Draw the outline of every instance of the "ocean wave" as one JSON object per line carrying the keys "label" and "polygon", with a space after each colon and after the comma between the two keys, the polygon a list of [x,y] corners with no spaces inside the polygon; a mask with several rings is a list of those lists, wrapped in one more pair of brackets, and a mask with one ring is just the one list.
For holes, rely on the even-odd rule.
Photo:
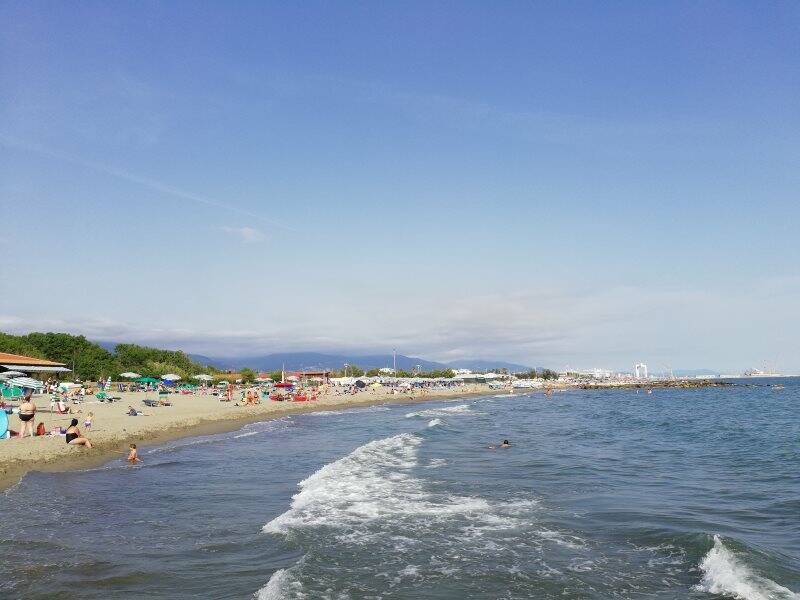
{"label": "ocean wave", "polygon": [[284,600],[288,598],[294,598],[303,599],[309,597],[302,590],[302,584],[293,575],[290,569],[280,569],[275,571],[265,586],[258,591],[255,595],[256,600]]}
{"label": "ocean wave", "polygon": [[475,414],[467,403],[455,406],[430,409],[408,413],[404,416],[407,418],[420,417],[425,418],[471,414]]}
{"label": "ocean wave", "polygon": [[376,405],[377,406],[372,406],[356,408],[352,408],[337,410],[324,410],[307,413],[303,416],[325,417],[330,416],[336,416],[350,414],[368,413],[371,412],[385,412],[390,410],[388,407]]}
{"label": "ocean wave", "polygon": [[292,530],[319,527],[349,527],[358,526],[368,521],[391,517],[444,516],[458,514],[491,515],[490,506],[484,499],[456,496],[439,497],[426,491],[424,482],[414,477],[410,472],[417,464],[417,449],[423,441],[417,435],[405,433],[365,444],[339,460],[329,464],[298,484],[300,490],[293,498],[289,510],[266,524],[262,530],[271,533],[287,533]]}
{"label": "ocean wave", "polygon": [[442,424],[443,421],[439,418],[435,418],[430,421],[429,421],[427,426],[430,427],[434,427]]}
{"label": "ocean wave", "polygon": [[703,574],[701,582],[695,588],[709,593],[722,595],[741,600],[800,600],[800,594],[795,593],[771,580],[761,576],[756,573],[725,545],[719,536],[714,535],[714,544],[699,564],[699,568]]}

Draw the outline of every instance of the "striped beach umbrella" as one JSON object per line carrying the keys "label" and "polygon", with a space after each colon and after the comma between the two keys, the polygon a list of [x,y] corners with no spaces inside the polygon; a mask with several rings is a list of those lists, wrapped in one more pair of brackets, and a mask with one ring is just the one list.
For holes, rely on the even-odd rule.
{"label": "striped beach umbrella", "polygon": [[22,377],[27,375],[23,372],[17,371],[6,371],[1,373],[0,374],[0,380],[5,380],[10,379],[16,377]]}
{"label": "striped beach umbrella", "polygon": [[28,389],[34,389],[32,390],[42,389],[46,386],[42,382],[29,377],[17,377],[12,379],[8,380],[8,384],[12,386],[17,387]]}

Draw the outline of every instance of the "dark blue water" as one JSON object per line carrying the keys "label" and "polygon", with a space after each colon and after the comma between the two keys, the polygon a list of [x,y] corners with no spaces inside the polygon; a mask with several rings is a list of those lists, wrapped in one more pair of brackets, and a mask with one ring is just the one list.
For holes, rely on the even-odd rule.
{"label": "dark blue water", "polygon": [[[800,586],[800,384],[787,378],[784,389],[749,387],[636,391],[575,391],[408,405],[397,405],[299,416],[249,426],[239,432],[178,442],[143,451],[144,465],[133,468],[116,461],[98,470],[64,474],[32,474],[0,498],[4,524],[0,530],[0,596],[12,598],[415,598],[434,599],[467,598],[690,598],[799,599]],[[509,437],[512,449],[490,450],[487,445]]]}

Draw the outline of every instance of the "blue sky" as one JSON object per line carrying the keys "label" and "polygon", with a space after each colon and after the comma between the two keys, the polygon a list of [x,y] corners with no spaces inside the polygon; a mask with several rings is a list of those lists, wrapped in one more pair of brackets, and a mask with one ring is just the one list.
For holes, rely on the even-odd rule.
{"label": "blue sky", "polygon": [[800,244],[796,238],[800,205],[800,7],[795,3],[405,3],[62,3],[6,2],[0,5],[0,192],[3,206],[2,279],[34,276],[42,284],[6,286],[0,302],[0,330],[68,330],[103,339],[137,341],[220,355],[291,350],[397,351],[437,359],[492,357],[553,366],[627,368],[640,359],[656,366],[740,369],[767,363],[800,373]]}

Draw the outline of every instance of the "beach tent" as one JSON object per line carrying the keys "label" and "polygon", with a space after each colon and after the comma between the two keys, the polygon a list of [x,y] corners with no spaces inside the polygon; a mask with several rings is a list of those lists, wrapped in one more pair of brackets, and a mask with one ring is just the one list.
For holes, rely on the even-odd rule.
{"label": "beach tent", "polygon": [[137,373],[131,372],[120,373],[120,377],[131,379],[136,379],[141,377],[141,375]]}
{"label": "beach tent", "polygon": [[135,380],[138,383],[158,383],[159,381],[160,380],[150,377],[141,377]]}

